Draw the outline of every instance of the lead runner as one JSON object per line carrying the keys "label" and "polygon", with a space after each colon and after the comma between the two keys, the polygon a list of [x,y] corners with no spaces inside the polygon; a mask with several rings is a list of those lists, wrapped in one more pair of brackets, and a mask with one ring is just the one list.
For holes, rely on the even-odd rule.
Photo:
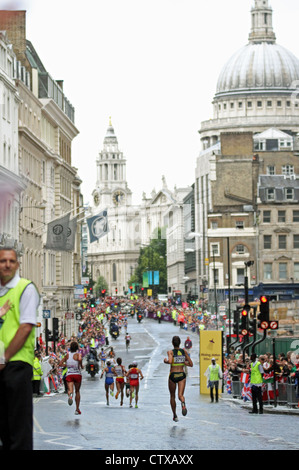
{"label": "lead runner", "polygon": [[184,393],[186,384],[186,375],[184,371],[184,366],[193,367],[193,363],[188,353],[185,349],[180,348],[181,341],[179,336],[174,336],[172,339],[173,349],[167,352],[168,358],[163,359],[165,364],[170,364],[170,371],[168,384],[169,388],[170,396],[170,402],[173,414],[173,421],[177,422],[178,418],[176,412],[176,399],[175,401],[176,386],[178,383],[178,397],[181,403],[183,416],[186,416],[187,412],[185,401]]}

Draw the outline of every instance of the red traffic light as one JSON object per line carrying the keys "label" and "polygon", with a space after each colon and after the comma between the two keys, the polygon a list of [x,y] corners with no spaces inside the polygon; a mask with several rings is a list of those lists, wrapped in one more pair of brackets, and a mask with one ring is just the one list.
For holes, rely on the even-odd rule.
{"label": "red traffic light", "polygon": [[100,292],[102,292],[103,295],[106,291],[106,289],[104,289]]}
{"label": "red traffic light", "polygon": [[247,316],[248,315],[248,311],[244,309],[243,309],[241,313],[243,317],[244,316]]}
{"label": "red traffic light", "polygon": [[267,303],[268,302],[268,298],[267,297],[263,295],[263,296],[260,297],[260,302],[263,303]]}

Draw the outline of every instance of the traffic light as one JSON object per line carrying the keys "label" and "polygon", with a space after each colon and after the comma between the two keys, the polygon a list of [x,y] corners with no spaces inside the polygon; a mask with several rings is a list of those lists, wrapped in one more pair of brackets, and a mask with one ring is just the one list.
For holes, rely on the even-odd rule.
{"label": "traffic light", "polygon": [[233,329],[233,334],[237,335],[238,337],[239,333],[239,328],[240,314],[240,310],[237,308],[238,309],[234,310],[234,314]]}
{"label": "traffic light", "polygon": [[53,339],[54,341],[58,341],[59,339],[59,322],[58,318],[54,317],[52,321],[53,329]]}
{"label": "traffic light", "polygon": [[144,295],[144,287],[141,287],[141,292],[143,298]]}
{"label": "traffic light", "polygon": [[256,326],[257,322],[255,317],[251,319],[249,319],[249,333],[250,333],[255,336],[256,334]]}
{"label": "traffic light", "polygon": [[115,290],[115,294],[119,293],[118,292],[118,288],[116,286]]}
{"label": "traffic light", "polygon": [[269,323],[269,297],[262,295],[260,298],[260,312],[258,316],[259,324],[258,322],[258,327],[261,327],[262,322],[266,322]]}
{"label": "traffic light", "polygon": [[244,336],[248,335],[249,331],[248,330],[248,321],[250,306],[245,304],[241,311],[241,334]]}
{"label": "traffic light", "polygon": [[103,296],[105,296],[106,290],[107,289],[102,289],[101,293],[102,293]]}
{"label": "traffic light", "polygon": [[95,307],[95,300],[93,297],[90,301],[90,307],[93,308]]}

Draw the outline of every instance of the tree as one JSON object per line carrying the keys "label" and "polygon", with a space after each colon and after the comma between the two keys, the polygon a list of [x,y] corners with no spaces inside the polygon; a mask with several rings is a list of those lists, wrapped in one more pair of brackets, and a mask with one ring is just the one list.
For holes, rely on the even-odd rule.
{"label": "tree", "polygon": [[108,287],[108,283],[107,282],[103,276],[99,276],[96,283],[95,288],[95,293],[97,297],[99,297],[101,292],[105,289],[107,292]]}
{"label": "tree", "polygon": [[162,231],[163,229],[159,228],[154,231],[153,236],[149,245],[140,249],[140,254],[138,260],[138,264],[133,274],[130,279],[129,283],[130,285],[134,283],[142,286],[143,278],[143,273],[147,271],[159,271],[159,286],[155,286],[158,293],[167,293],[167,280],[166,257],[166,239],[161,237]]}

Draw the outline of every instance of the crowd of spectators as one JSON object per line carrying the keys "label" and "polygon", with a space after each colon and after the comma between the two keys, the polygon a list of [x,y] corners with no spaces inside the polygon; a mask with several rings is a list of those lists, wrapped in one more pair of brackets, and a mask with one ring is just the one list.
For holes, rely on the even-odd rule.
{"label": "crowd of spectators", "polygon": [[[67,338],[61,333],[58,341],[55,345],[55,352],[52,343],[46,351],[46,346],[41,337],[37,343],[37,350],[42,362],[47,362],[46,374],[50,379],[51,390],[55,392],[62,389],[66,390],[64,379],[64,371],[58,366],[67,351],[72,340],[79,342],[79,350],[83,358],[89,353],[90,347],[100,348],[112,354],[114,349],[110,346],[109,324],[112,317],[116,318],[120,329],[126,325],[128,317],[136,314],[141,311],[145,317],[157,319],[157,311],[161,312],[163,321],[175,321],[179,328],[198,333],[202,329],[214,329],[225,328],[225,324],[196,305],[190,304],[177,305],[146,298],[133,296],[129,299],[120,299],[116,298],[102,299],[93,309],[86,305],[82,310],[82,316],[77,332],[71,338]],[[225,356],[223,367],[225,384],[228,391],[230,382],[239,382],[242,374],[247,373],[250,369],[250,358],[247,354],[243,355],[241,351],[235,350]],[[278,382],[299,383],[299,355],[291,351],[286,354],[279,353],[275,362],[275,377]],[[264,368],[265,392],[269,399],[269,391],[274,375],[274,362],[272,353],[266,353],[258,357]]]}

